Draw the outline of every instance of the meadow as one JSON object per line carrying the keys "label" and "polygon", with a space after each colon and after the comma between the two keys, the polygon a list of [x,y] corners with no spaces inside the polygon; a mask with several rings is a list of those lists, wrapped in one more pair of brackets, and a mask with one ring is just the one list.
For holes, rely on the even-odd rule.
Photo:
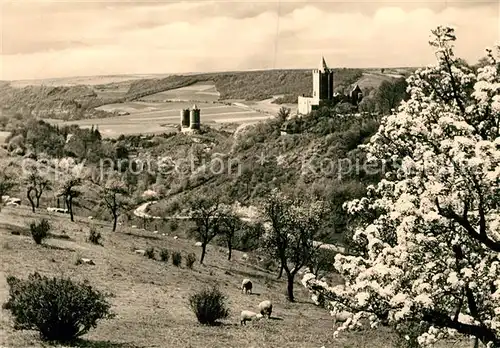
{"label": "meadow", "polygon": [[[35,271],[45,275],[62,276],[80,280],[89,279],[96,288],[113,293],[112,303],[116,318],[101,322],[96,329],[84,336],[87,347],[264,347],[293,347],[300,348],[337,347],[384,348],[393,336],[385,329],[349,333],[338,339],[333,338],[332,320],[328,312],[314,305],[310,300],[307,292],[296,279],[297,303],[289,303],[285,298],[286,279],[276,280],[276,274],[259,267],[255,257],[249,256],[248,262],[243,260],[241,252],[235,251],[232,261],[226,261],[225,248],[209,245],[205,265],[201,266],[196,262],[192,270],[186,268],[183,264],[180,268],[136,254],[133,250],[154,247],[157,251],[166,247],[170,252],[178,250],[184,255],[192,251],[199,256],[200,248],[195,246],[193,240],[174,238],[177,232],[161,231],[157,233],[121,225],[116,233],[110,233],[110,224],[98,221],[91,222],[103,236],[103,246],[94,245],[85,241],[90,224],[88,219],[77,217],[76,223],[69,223],[68,216],[41,211],[35,215],[24,207],[9,208],[5,206],[0,214],[1,259],[0,268],[0,302],[5,302],[8,292],[5,277],[12,274],[22,278]],[[217,327],[200,326],[187,304],[187,298],[193,292],[209,284],[217,284],[228,297],[230,317]],[[0,342],[1,347],[44,347],[34,331],[14,331],[8,315],[1,315],[0,328],[3,333]],[[10,234],[14,230],[26,230],[27,222],[47,216],[55,233],[66,237],[48,239],[43,246],[37,246],[24,232],[19,235]],[[256,310],[257,304],[266,299],[274,302],[273,318],[239,326],[239,312],[245,309]],[[251,278],[254,283],[254,295],[243,295],[239,288],[242,278]],[[80,257],[91,258],[96,265],[76,265],[75,261]]]}

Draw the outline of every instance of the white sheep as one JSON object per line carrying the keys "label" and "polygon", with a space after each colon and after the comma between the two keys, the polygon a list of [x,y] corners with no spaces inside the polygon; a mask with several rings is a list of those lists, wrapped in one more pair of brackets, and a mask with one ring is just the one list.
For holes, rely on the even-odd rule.
{"label": "white sheep", "polygon": [[262,317],[262,315],[248,310],[244,310],[241,312],[240,319],[240,324],[242,325],[246,325],[246,322],[249,321],[260,320]]}
{"label": "white sheep", "polygon": [[352,319],[353,315],[354,314],[344,310],[343,311],[337,312],[332,312],[331,316],[332,315],[334,319],[334,326],[336,326],[337,322],[342,323],[346,322],[348,319]]}
{"label": "white sheep", "polygon": [[241,289],[245,294],[249,292],[252,293],[252,287],[253,287],[252,283],[249,278],[248,280],[247,278],[242,281]]}
{"label": "white sheep", "polygon": [[260,314],[263,316],[267,315],[268,318],[270,318],[272,313],[273,306],[271,301],[269,300],[265,300],[260,303],[258,307],[259,307]]}

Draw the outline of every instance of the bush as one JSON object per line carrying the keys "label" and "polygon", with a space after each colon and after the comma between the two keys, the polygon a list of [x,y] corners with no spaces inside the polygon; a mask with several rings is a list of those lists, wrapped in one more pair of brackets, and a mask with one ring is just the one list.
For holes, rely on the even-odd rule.
{"label": "bush", "polygon": [[395,329],[397,336],[395,347],[400,348],[415,348],[420,347],[418,341],[418,337],[422,334],[428,331],[430,324],[416,320],[409,320],[398,325]]}
{"label": "bush", "polygon": [[145,251],[145,256],[150,259],[155,259],[155,251],[153,247],[148,247]]}
{"label": "bush", "polygon": [[217,320],[227,318],[229,315],[229,311],[226,304],[227,298],[216,286],[209,288],[205,288],[189,297],[189,306],[196,316],[199,323],[206,325],[215,325]]}
{"label": "bush", "polygon": [[171,232],[175,232],[178,229],[179,225],[178,227],[178,222],[174,219],[172,220],[170,220],[169,227],[169,228]]}
{"label": "bush", "polygon": [[182,254],[178,251],[174,251],[172,254],[172,264],[175,266],[179,267],[181,264],[182,258]]}
{"label": "bush", "polygon": [[41,244],[44,239],[48,237],[48,232],[50,229],[50,225],[46,219],[42,219],[40,223],[32,222],[30,226],[31,235],[36,244]]}
{"label": "bush", "polygon": [[15,328],[19,330],[37,330],[42,340],[65,342],[71,341],[86,333],[92,328],[96,327],[98,319],[110,319],[114,316],[110,312],[110,305],[106,299],[106,295],[94,289],[88,284],[75,282],[70,279],[41,277],[37,272],[29,276],[26,281],[12,276],[7,277],[7,283],[9,287],[9,298],[3,307],[11,312],[14,319]]}
{"label": "bush", "polygon": [[164,248],[165,249],[161,249],[160,253],[160,257],[161,261],[166,262],[167,262],[169,258],[169,254],[168,249]]}
{"label": "bush", "polygon": [[193,265],[196,260],[196,255],[193,253],[189,253],[186,258],[186,266],[190,269],[194,268],[193,267]]}
{"label": "bush", "polygon": [[102,237],[100,233],[94,228],[92,227],[89,232],[88,241],[93,244],[97,245],[101,245],[101,241]]}

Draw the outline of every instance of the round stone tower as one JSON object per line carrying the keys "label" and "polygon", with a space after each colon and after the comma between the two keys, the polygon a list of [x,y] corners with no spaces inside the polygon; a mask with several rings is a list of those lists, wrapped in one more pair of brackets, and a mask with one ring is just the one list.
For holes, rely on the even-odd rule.
{"label": "round stone tower", "polygon": [[197,106],[196,103],[191,110],[190,113],[190,128],[193,129],[199,130],[200,128],[201,121],[200,114],[200,110]]}

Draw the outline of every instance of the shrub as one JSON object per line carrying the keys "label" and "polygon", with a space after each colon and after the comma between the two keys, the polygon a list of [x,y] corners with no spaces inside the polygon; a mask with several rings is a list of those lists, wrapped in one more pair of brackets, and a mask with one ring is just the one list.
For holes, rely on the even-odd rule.
{"label": "shrub", "polygon": [[75,282],[70,279],[41,277],[37,272],[29,276],[26,281],[12,276],[7,277],[7,283],[9,287],[9,298],[3,307],[11,312],[14,319],[15,328],[19,330],[37,330],[42,340],[65,342],[71,341],[86,333],[92,328],[96,327],[98,320],[111,318],[115,315],[110,313],[110,305],[106,299],[106,295],[94,289],[88,284]]}
{"label": "shrub", "polygon": [[48,233],[50,229],[50,225],[48,221],[45,219],[41,219],[40,223],[32,222],[30,226],[31,235],[36,244],[41,244],[44,239],[48,237]]}
{"label": "shrub", "polygon": [[88,241],[93,244],[97,245],[101,245],[101,241],[102,237],[100,233],[94,228],[92,227],[89,232]]}
{"label": "shrub", "polygon": [[186,257],[186,266],[190,269],[194,268],[193,267],[193,265],[196,260],[196,255],[193,253],[189,253]]}
{"label": "shrub", "polygon": [[182,258],[182,254],[178,251],[174,251],[172,254],[172,264],[175,266],[179,267],[181,264]]}
{"label": "shrub", "polygon": [[227,318],[229,315],[229,311],[226,304],[227,298],[216,286],[210,288],[206,288],[196,293],[192,294],[189,298],[189,306],[196,316],[199,323],[206,325],[215,325],[217,320]]}
{"label": "shrub", "polygon": [[155,251],[153,247],[148,247],[145,251],[145,256],[150,259],[155,259]]}
{"label": "shrub", "polygon": [[168,249],[164,248],[165,249],[161,249],[160,253],[160,257],[161,261],[166,262],[167,262],[169,258],[169,254]]}
{"label": "shrub", "polygon": [[169,224],[169,228],[171,232],[175,232],[178,228],[178,222],[174,219],[172,220],[171,220]]}
{"label": "shrub", "polygon": [[395,347],[400,348],[416,348],[420,346],[418,342],[418,337],[422,334],[428,331],[430,325],[425,322],[414,320],[409,320],[396,326],[395,329],[397,336],[395,343]]}

